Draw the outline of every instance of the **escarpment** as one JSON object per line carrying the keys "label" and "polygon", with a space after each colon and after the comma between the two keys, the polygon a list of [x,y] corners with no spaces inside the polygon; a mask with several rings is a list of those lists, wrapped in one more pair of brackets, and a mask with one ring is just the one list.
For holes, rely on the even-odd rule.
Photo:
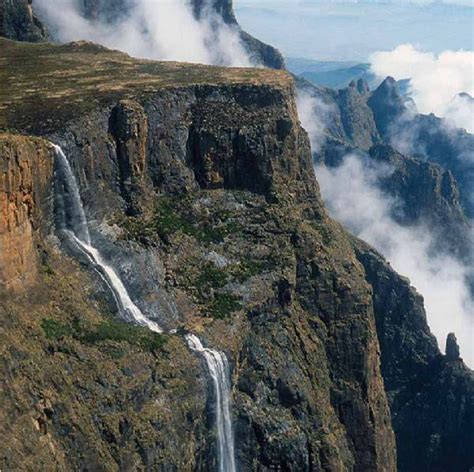
{"label": "escarpment", "polygon": [[[0,469],[34,468],[65,470],[215,470],[217,464],[213,393],[204,364],[187,347],[181,334],[197,333],[204,344],[225,352],[230,362],[233,423],[238,470],[316,470],[393,471],[397,469],[396,434],[399,470],[463,470],[472,463],[466,443],[472,422],[472,379],[450,338],[449,356],[441,356],[426,324],[421,298],[372,249],[354,240],[326,214],[314,176],[308,138],[298,121],[291,78],[283,71],[232,69],[138,60],[90,43],[74,43],[62,46],[22,44],[0,40],[6,68],[0,72],[2,80],[0,126],[10,132],[2,140],[2,184],[2,197],[26,213],[34,234],[26,252],[20,230],[12,232],[9,243],[23,252],[24,267],[36,267],[26,291],[2,288],[0,302],[2,361],[1,378]],[[93,243],[117,273],[141,311],[174,334],[157,334],[122,322],[110,291],[86,260],[53,229],[57,215],[50,141],[63,147],[80,190]],[[365,142],[379,140],[369,119],[363,126]],[[359,130],[349,124],[350,113],[340,122],[342,134]],[[23,179],[22,162],[39,169]],[[445,190],[446,202],[456,203],[456,191]],[[347,95],[340,99],[353,104],[360,99]],[[420,409],[424,422],[413,421]],[[449,407],[438,415],[440,403]]]}
{"label": "escarpment", "polygon": [[[447,254],[456,258],[465,268],[472,288],[472,222],[469,218],[469,208],[465,203],[471,186],[465,186],[470,174],[468,143],[473,137],[462,130],[449,130],[440,118],[409,113],[394,79],[388,78],[371,94],[363,80],[338,91],[312,85],[298,78],[299,91],[313,99],[313,111],[323,125],[323,131],[313,151],[313,158],[317,164],[336,170],[348,158],[357,160],[368,177],[378,174],[371,185],[393,202],[387,215],[404,228],[429,228],[431,255]],[[446,356],[442,355],[429,329],[421,296],[410,286],[410,282],[397,274],[379,253],[360,241],[352,240],[357,256],[364,267],[367,280],[373,288],[372,298],[381,353],[382,374],[391,409],[392,424],[396,435],[398,467],[400,471],[423,470],[471,470],[474,459],[465,440],[472,435],[474,408],[472,371],[463,363],[452,336],[448,339]],[[457,314],[446,310],[446,321]],[[396,145],[406,147],[401,153],[396,150]],[[459,173],[459,166],[464,167],[466,173]],[[441,148],[447,150],[441,159]],[[342,184],[339,192],[347,191]],[[405,152],[416,153],[413,157]]]}
{"label": "escarpment", "polygon": [[[290,76],[280,71],[230,69],[140,61],[85,43],[61,46],[3,43],[6,58],[19,81],[7,77],[8,88],[2,98],[2,126],[59,144],[67,155],[81,191],[93,243],[121,277],[135,302],[165,327],[198,333],[207,345],[226,352],[231,363],[233,408],[237,466],[242,470],[396,470],[394,437],[379,365],[379,351],[369,287],[345,232],[327,217],[313,173],[308,137],[298,123]],[[45,469],[152,470],[212,470],[216,464],[212,401],[203,366],[187,349],[181,335],[157,335],[120,322],[107,288],[72,249],[52,236],[53,217],[45,212],[45,231],[39,245],[41,260],[36,284],[28,293],[2,299],[3,338],[2,399],[3,407],[1,468],[17,468],[33,459]],[[84,72],[91,62],[101,66]]]}

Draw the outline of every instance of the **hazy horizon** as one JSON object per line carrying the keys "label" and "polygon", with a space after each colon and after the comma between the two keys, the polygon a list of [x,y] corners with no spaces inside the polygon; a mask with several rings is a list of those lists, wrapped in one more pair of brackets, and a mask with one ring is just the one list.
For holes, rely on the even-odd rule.
{"label": "hazy horizon", "polygon": [[312,1],[239,0],[235,2],[237,19],[245,30],[262,40],[276,47],[287,57],[295,57],[326,61],[350,61],[367,62],[372,53],[382,50],[391,50],[401,44],[408,43],[412,44],[420,50],[436,53],[440,53],[446,50],[473,50],[473,37],[474,11],[473,2],[428,3],[424,2],[350,2],[311,0]]}

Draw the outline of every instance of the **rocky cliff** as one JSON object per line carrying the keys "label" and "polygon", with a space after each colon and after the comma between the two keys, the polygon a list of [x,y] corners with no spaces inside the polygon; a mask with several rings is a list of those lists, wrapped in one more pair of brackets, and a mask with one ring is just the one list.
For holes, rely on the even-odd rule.
{"label": "rocky cliff", "polygon": [[[23,251],[23,242],[9,234],[11,243],[24,252],[25,267],[36,267],[35,279],[14,294],[6,284],[1,286],[2,360],[1,466],[7,470],[36,467],[63,470],[213,470],[216,464],[212,393],[203,364],[188,351],[180,334],[189,330],[199,334],[206,344],[225,351],[231,363],[233,408],[237,462],[241,470],[396,470],[395,429],[400,470],[447,470],[467,470],[473,464],[469,453],[449,459],[463,449],[472,427],[472,379],[450,340],[449,356],[441,356],[426,324],[420,296],[368,247],[356,242],[326,214],[314,176],[308,139],[298,122],[291,77],[283,71],[234,69],[143,61],[86,42],[61,46],[23,44],[0,40],[3,59],[0,126],[10,133],[3,135],[2,166],[10,166],[8,182],[18,182],[21,142],[27,151],[23,159],[45,169],[40,182],[2,186],[2,201],[33,195],[34,208],[23,219],[37,230],[31,250]],[[178,328],[178,334],[158,335],[120,322],[113,298],[89,264],[54,234],[54,185],[50,187],[52,152],[48,140],[61,145],[69,159],[84,201],[94,243],[121,277],[139,308],[168,328]],[[419,408],[425,421],[413,424]],[[348,114],[340,132],[349,133]],[[355,103],[349,95],[340,101]]]}
{"label": "rocky cliff", "polygon": [[[15,74],[2,98],[2,123],[12,131],[37,135],[63,146],[80,185],[94,243],[120,275],[135,300],[166,327],[197,332],[206,343],[227,353],[232,365],[233,409],[238,464],[242,470],[396,470],[395,443],[382,378],[370,289],[345,232],[326,215],[313,174],[309,142],[297,119],[291,79],[286,73],[264,70],[232,69],[141,61],[86,43],[61,46],[20,44],[1,40],[7,67],[3,74]],[[40,234],[37,257],[41,262],[37,284],[26,293],[2,298],[3,396],[2,468],[15,469],[34,460],[45,469],[73,470],[211,470],[216,458],[212,429],[212,403],[203,366],[188,352],[180,335],[156,335],[119,323],[107,289],[84,262],[65,255],[75,256],[46,229]]]}
{"label": "rocky cliff", "polygon": [[26,290],[37,282],[39,261],[37,255],[38,232],[45,221],[44,215],[48,215],[47,206],[47,197],[51,192],[53,155],[50,148],[42,140],[0,133],[0,153],[2,157],[2,172],[0,178],[1,207],[0,246],[1,259],[0,272],[0,286],[12,291]]}
{"label": "rocky cliff", "polygon": [[26,41],[37,42],[47,40],[48,36],[45,28],[33,11],[32,0],[0,0],[0,36],[20,41]]}
{"label": "rocky cliff", "polygon": [[386,142],[390,144],[402,153],[414,155],[419,158],[435,163],[452,172],[458,183],[462,208],[465,214],[472,219],[474,212],[474,199],[472,185],[474,174],[473,158],[474,136],[461,129],[457,129],[443,119],[439,118],[432,114],[428,115],[419,114],[408,108],[405,104],[397,84],[390,76],[373,92],[367,102],[373,112],[377,127]]}

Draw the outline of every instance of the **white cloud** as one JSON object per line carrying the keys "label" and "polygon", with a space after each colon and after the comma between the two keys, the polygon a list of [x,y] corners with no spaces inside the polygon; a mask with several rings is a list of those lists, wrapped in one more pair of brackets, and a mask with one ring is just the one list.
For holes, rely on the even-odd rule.
{"label": "white cloud", "polygon": [[445,117],[452,121],[454,125],[464,128],[474,133],[474,117],[472,104],[465,100],[459,100],[455,98],[459,93],[464,92],[474,96],[474,51],[446,51],[436,55],[432,53],[419,51],[412,44],[403,44],[391,51],[377,52],[371,55],[370,60],[373,72],[380,77],[392,76],[398,79],[411,78],[409,91],[416,103],[418,110],[422,113],[434,113],[438,116]]}
{"label": "white cloud", "polygon": [[440,348],[444,350],[446,337],[449,332],[455,332],[461,349],[461,355],[467,364],[474,368],[474,304],[466,280],[468,270],[452,257],[430,251],[432,240],[431,232],[425,227],[404,227],[395,222],[390,215],[396,202],[380,191],[376,183],[381,175],[385,175],[391,170],[384,166],[377,167],[364,165],[360,157],[348,155],[342,165],[334,169],[318,166],[315,170],[323,197],[333,217],[346,226],[352,233],[371,244],[387,258],[397,272],[410,278],[411,282],[423,296],[430,328],[437,338]]}
{"label": "white cloud", "polygon": [[303,90],[299,89],[297,92],[297,105],[299,117],[303,127],[307,132],[310,139],[313,152],[319,152],[319,151],[325,140],[325,131],[329,122],[330,116],[334,111],[332,106],[323,102],[322,100],[314,96]]}
{"label": "white cloud", "polygon": [[153,59],[168,60],[237,66],[251,66],[250,61],[243,46],[237,29],[224,23],[221,18],[208,9],[200,22],[192,14],[191,5],[185,0],[136,0],[128,15],[111,23],[86,20],[80,13],[79,0],[37,0],[37,9],[53,32],[61,42],[85,39],[99,43],[111,48],[122,50],[134,56]]}

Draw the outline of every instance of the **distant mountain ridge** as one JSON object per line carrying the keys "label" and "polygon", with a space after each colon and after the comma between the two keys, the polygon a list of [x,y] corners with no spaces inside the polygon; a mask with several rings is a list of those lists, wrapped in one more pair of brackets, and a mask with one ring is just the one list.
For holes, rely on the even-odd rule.
{"label": "distant mountain ridge", "polygon": [[376,81],[376,76],[370,72],[370,63],[360,63],[348,61],[320,61],[305,59],[291,58],[287,58],[286,63],[288,70],[315,84],[332,88],[339,89],[347,87],[352,80],[365,79],[372,87]]}

